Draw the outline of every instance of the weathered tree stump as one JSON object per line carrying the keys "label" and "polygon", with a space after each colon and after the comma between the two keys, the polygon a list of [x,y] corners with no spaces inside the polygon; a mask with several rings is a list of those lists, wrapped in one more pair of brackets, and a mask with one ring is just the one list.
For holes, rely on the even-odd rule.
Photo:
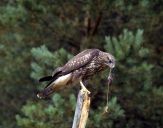
{"label": "weathered tree stump", "polygon": [[85,128],[88,117],[90,105],[90,97],[88,92],[81,90],[80,90],[78,94],[78,96],[76,108],[74,117],[73,124],[72,128]]}

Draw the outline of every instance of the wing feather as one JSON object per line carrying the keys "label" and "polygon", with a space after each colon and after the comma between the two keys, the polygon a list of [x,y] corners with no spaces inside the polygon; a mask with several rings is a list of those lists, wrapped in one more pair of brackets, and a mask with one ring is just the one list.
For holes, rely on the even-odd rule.
{"label": "wing feather", "polygon": [[80,53],[75,56],[64,65],[63,68],[62,72],[63,74],[67,74],[74,70],[78,69],[89,63],[93,58],[99,54],[99,50],[97,49],[87,49]]}
{"label": "wing feather", "polygon": [[50,81],[43,91],[38,94],[38,97],[42,97],[43,98],[47,96],[52,93],[53,93],[54,90],[52,85],[51,84],[59,77],[63,75],[64,75],[68,74],[74,70],[76,70],[84,66],[90,62],[93,58],[99,54],[99,50],[97,49],[87,49],[75,56],[70,60],[62,67],[57,68],[52,74],[52,76],[47,76],[40,79],[40,82],[45,81]]}
{"label": "wing feather", "polygon": [[87,49],[82,52],[73,57],[73,58],[66,63],[63,67],[58,67],[57,70],[56,68],[52,74],[52,76],[46,76],[40,79],[39,82],[48,81],[50,81],[48,85],[46,87],[48,86],[55,80],[59,77],[63,75],[65,75],[69,73],[74,70],[78,69],[89,63],[95,56],[99,54],[99,50],[97,49]]}

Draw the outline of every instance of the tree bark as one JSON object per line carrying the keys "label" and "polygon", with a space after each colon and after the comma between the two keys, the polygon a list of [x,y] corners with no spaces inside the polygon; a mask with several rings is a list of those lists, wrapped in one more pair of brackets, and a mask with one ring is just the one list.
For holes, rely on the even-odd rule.
{"label": "tree bark", "polygon": [[76,108],[74,117],[73,124],[72,128],[85,128],[88,117],[90,105],[90,97],[88,93],[89,92],[87,92],[80,90],[78,94],[78,96]]}

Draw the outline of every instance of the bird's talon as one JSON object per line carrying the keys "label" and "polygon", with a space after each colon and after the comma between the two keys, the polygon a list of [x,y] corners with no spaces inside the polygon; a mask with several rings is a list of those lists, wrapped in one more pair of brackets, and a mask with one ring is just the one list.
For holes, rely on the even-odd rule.
{"label": "bird's talon", "polygon": [[81,90],[84,94],[85,92],[89,94],[91,93],[91,92],[85,88],[82,88]]}
{"label": "bird's talon", "polygon": [[82,92],[87,92],[89,95],[91,93],[84,85],[81,80],[80,82],[81,86],[82,90],[81,88]]}

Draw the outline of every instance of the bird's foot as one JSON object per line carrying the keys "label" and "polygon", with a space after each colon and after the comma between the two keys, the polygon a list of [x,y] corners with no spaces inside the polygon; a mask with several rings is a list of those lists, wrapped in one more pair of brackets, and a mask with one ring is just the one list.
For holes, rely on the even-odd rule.
{"label": "bird's foot", "polygon": [[88,89],[84,88],[81,89],[81,90],[84,94],[85,92],[89,94],[91,93]]}
{"label": "bird's foot", "polygon": [[84,92],[88,93],[89,95],[91,93],[84,85],[82,82],[83,81],[80,81],[81,87],[82,88],[81,91]]}

